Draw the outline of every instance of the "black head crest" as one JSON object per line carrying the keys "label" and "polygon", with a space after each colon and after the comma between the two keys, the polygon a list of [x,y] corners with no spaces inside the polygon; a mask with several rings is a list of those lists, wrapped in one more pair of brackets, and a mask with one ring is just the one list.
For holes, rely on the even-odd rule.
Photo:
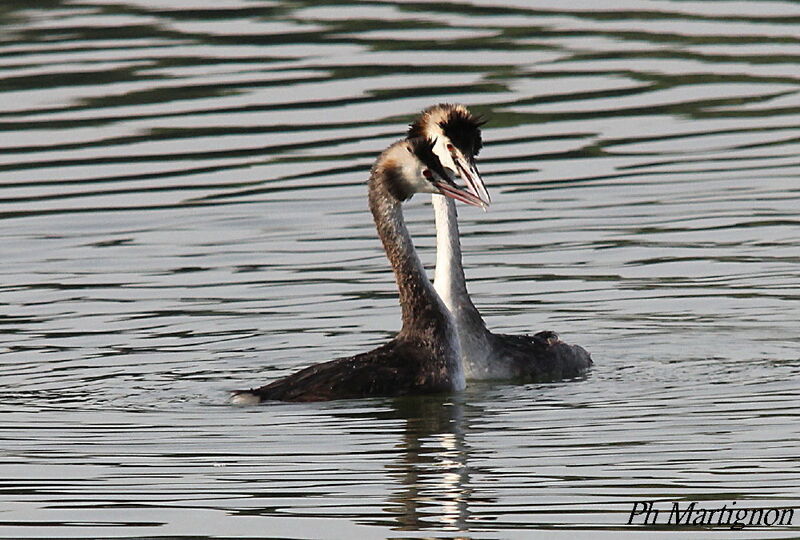
{"label": "black head crest", "polygon": [[432,106],[424,110],[416,120],[408,128],[408,138],[423,137],[430,137],[438,133],[442,134],[466,156],[476,156],[482,147],[481,133],[480,128],[486,122],[481,118],[473,115],[462,105],[444,103]]}
{"label": "black head crest", "polygon": [[429,111],[426,110],[410,124],[407,133],[407,139],[414,139],[423,138],[426,136],[425,129],[425,122],[427,119],[425,113]]}
{"label": "black head crest", "polygon": [[465,109],[453,109],[439,124],[445,135],[464,155],[476,157],[482,147],[481,131],[479,127],[486,123],[481,118],[474,116]]}

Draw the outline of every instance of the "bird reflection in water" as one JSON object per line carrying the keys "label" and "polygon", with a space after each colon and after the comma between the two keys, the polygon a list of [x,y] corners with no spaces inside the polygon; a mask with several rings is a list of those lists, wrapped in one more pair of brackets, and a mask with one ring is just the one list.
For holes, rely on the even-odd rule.
{"label": "bird reflection in water", "polygon": [[[467,531],[469,526],[469,505],[476,502],[469,480],[471,469],[468,462],[469,448],[465,438],[466,421],[464,417],[467,406],[462,394],[403,397],[393,400],[394,409],[391,413],[407,423],[398,447],[402,455],[386,467],[401,484],[389,499],[390,507],[388,511],[397,515],[396,529],[408,531],[430,529],[453,531]],[[488,499],[480,502],[490,503]]]}

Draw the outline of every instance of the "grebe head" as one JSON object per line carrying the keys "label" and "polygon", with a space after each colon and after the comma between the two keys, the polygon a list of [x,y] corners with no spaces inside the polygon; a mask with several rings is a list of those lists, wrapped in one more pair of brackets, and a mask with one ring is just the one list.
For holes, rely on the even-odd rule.
{"label": "grebe head", "polygon": [[409,126],[408,135],[410,139],[422,137],[434,141],[433,151],[445,169],[452,174],[459,176],[464,180],[472,193],[485,202],[484,206],[488,206],[491,201],[490,197],[476,166],[475,159],[482,146],[481,132],[480,127],[486,122],[479,117],[474,116],[467,108],[459,104],[438,104],[424,110],[416,120]]}
{"label": "grebe head", "polygon": [[484,207],[488,205],[488,201],[473,191],[462,188],[455,183],[455,174],[444,165],[435,151],[437,141],[422,137],[416,137],[403,140],[393,145],[382,155],[377,164],[380,174],[393,196],[401,201],[409,199],[415,193],[432,193],[444,195],[474,206]]}

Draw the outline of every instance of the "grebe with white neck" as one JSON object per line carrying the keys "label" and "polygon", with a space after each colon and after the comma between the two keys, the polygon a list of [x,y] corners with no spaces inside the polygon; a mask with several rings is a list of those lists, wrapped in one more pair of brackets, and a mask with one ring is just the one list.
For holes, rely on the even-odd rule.
{"label": "grebe with white neck", "polygon": [[[462,264],[461,248],[455,204],[445,198],[434,194],[433,199],[437,236],[437,254],[434,287],[454,318],[461,347],[463,366],[466,378],[475,380],[508,379],[536,382],[553,381],[577,377],[586,372],[592,364],[590,354],[580,346],[565,344],[553,331],[542,331],[531,336],[521,335],[495,334],[488,330],[482,317],[469,296]],[[476,196],[488,204],[490,200],[474,160],[482,146],[480,126],[484,123],[461,105],[441,104],[426,109],[410,126],[408,133],[410,138],[422,137],[437,141],[433,149],[448,174],[462,176]]]}
{"label": "grebe with white neck", "polygon": [[402,328],[394,339],[372,351],[311,366],[284,378],[255,389],[234,392],[232,402],[240,404],[252,404],[264,401],[322,401],[338,399],[448,392],[463,390],[466,384],[461,362],[460,344],[452,316],[434,289],[417,254],[404,222],[401,203],[417,192],[435,193],[476,206],[484,206],[488,202],[457,186],[443,169],[433,151],[434,142],[423,138],[412,138],[396,142],[380,155],[372,169],[368,185],[369,206],[380,238],[395,275],[402,312]]}

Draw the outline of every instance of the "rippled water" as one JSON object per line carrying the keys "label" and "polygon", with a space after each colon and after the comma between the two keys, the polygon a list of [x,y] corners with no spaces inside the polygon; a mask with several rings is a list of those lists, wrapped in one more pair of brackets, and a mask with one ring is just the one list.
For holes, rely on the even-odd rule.
{"label": "rippled water", "polygon": [[[674,529],[626,525],[634,501],[797,508],[793,526],[739,531],[688,528],[686,537],[796,537],[800,520],[798,454],[800,227],[800,3],[784,1],[714,2],[628,0],[611,4],[476,0],[469,3],[253,1],[6,1],[0,8],[0,386],[0,535],[4,538],[220,538],[471,537],[478,538],[673,537]],[[495,199],[490,212],[461,208],[466,270],[474,298],[495,330],[521,333],[549,328],[592,351],[597,365],[584,381],[541,385],[475,385],[457,396],[238,407],[226,405],[227,390],[260,384],[312,363],[365,350],[387,339],[400,325],[394,285],[366,208],[364,184],[371,161],[421,108],[440,101],[461,101],[488,118],[480,164]],[[418,195],[405,211],[424,261],[433,262],[434,236],[431,203]]]}

